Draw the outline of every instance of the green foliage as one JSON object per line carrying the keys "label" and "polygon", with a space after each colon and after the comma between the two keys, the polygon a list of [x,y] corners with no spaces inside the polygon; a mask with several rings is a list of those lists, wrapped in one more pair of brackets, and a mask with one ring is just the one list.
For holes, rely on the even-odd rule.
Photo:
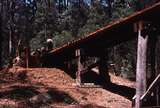
{"label": "green foliage", "polygon": [[[30,42],[31,45],[30,45],[32,49],[35,49],[41,47],[49,35],[52,35],[55,43],[55,47],[59,46],[72,40],[77,38],[82,37],[102,27],[107,24],[111,21],[116,19],[121,18],[131,13],[132,9],[130,8],[128,9],[125,4],[121,3],[120,0],[116,0],[112,8],[112,17],[111,19],[108,15],[108,8],[101,5],[100,1],[96,1],[89,7],[82,3],[81,5],[77,4],[68,5],[68,8],[59,13],[58,8],[54,7],[50,7],[43,1],[37,1],[37,10],[35,15],[34,26],[33,24],[34,29],[33,33],[35,37],[32,38]],[[54,2],[50,3],[55,6]]]}
{"label": "green foliage", "polygon": [[[80,0],[76,3],[71,2],[67,4],[61,0],[49,0],[50,2],[47,0],[35,0],[35,2],[26,5],[22,0],[17,0],[17,2],[13,9],[7,10],[9,5],[4,5],[8,3],[3,4],[5,12],[1,12],[2,14],[2,24],[4,33],[4,40],[2,43],[2,50],[7,47],[8,41],[7,42],[9,32],[8,27],[12,27],[15,41],[14,46],[15,48],[19,40],[23,40],[29,44],[32,50],[37,50],[35,49],[40,48],[45,45],[46,39],[51,35],[54,42],[54,47],[58,47],[75,39],[85,36],[94,31],[108,24],[112,21],[120,19],[130,14],[136,10],[142,9],[145,4],[150,4],[152,0],[144,0],[144,2],[137,0],[113,0],[110,8],[109,5],[102,5],[101,0],[94,0],[92,4],[86,5],[83,1],[85,0]],[[116,63],[116,69],[121,72],[124,73],[134,72],[135,66],[135,52],[135,43],[125,43],[114,47],[111,51],[111,57],[113,58],[112,63]],[[2,53],[2,57],[7,55],[5,50],[5,53]],[[6,59],[3,63],[10,61]],[[14,2],[8,0],[5,2]],[[109,15],[110,11],[112,14],[111,16]],[[12,22],[11,18],[15,19]],[[1,0],[1,7],[3,2]],[[66,1],[69,2],[69,0]],[[131,4],[131,6],[128,5]]]}
{"label": "green foliage", "polygon": [[44,34],[45,36],[45,34],[44,30],[43,30],[39,32],[35,37],[31,39],[29,44],[31,48],[31,50],[32,50],[36,51],[34,50],[39,49],[44,46],[45,46],[45,42],[46,40]]}
{"label": "green foliage", "polygon": [[70,32],[63,30],[65,31],[63,31],[60,33],[56,32],[54,35],[53,39],[55,43],[55,47],[61,46],[62,45],[72,40],[73,39]]}

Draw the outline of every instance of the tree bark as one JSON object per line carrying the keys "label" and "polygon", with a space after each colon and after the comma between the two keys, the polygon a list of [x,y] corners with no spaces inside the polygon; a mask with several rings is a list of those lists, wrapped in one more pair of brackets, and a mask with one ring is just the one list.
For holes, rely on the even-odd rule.
{"label": "tree bark", "polygon": [[0,37],[0,69],[2,66],[2,1],[0,0],[0,34],[1,32]]}
{"label": "tree bark", "polygon": [[148,36],[146,35],[147,36],[142,36],[141,31],[142,33],[142,23],[139,22],[138,27],[138,42],[137,57],[137,62],[136,77],[136,105],[135,103],[136,107],[134,108],[141,108],[141,103],[140,98],[144,93],[146,90],[146,64],[147,52],[147,48]]}
{"label": "tree bark", "polygon": [[9,56],[13,55],[12,54],[12,28],[10,26],[9,33],[9,43],[8,41],[9,45]]}
{"label": "tree bark", "polygon": [[111,1],[112,0],[108,0],[108,13],[109,17],[112,17],[112,6],[111,3],[112,5]]}

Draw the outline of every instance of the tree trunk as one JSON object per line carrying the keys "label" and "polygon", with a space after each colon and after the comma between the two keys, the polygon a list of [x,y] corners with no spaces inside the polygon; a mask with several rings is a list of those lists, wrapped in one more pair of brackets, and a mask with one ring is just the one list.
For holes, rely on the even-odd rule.
{"label": "tree trunk", "polygon": [[108,13],[109,17],[112,17],[112,8],[111,3],[112,5],[111,0],[108,0]]}
{"label": "tree trunk", "polygon": [[2,1],[0,0],[0,34],[1,32],[0,37],[0,69],[2,66],[2,38],[3,40],[2,35]]}
{"label": "tree trunk", "polygon": [[117,45],[118,46],[114,46],[113,49],[113,59],[115,66],[115,71],[117,75],[120,75],[121,74],[120,70],[121,72],[121,65],[120,67],[121,61],[121,57],[119,53],[119,46]]}
{"label": "tree trunk", "polygon": [[62,12],[63,4],[62,6],[63,2],[62,4],[63,1],[62,0],[58,0],[58,4],[59,12],[60,14]]}
{"label": "tree trunk", "polygon": [[[0,34],[1,32],[0,37],[0,69],[2,66],[2,38],[3,40],[2,35],[2,25],[1,21],[2,23],[1,16],[0,14]],[[1,7],[0,6],[0,8],[1,8]]]}
{"label": "tree trunk", "polygon": [[67,1],[65,0],[63,0],[64,4],[63,2],[64,6],[64,9],[68,8],[67,7]]}
{"label": "tree trunk", "polygon": [[9,33],[9,43],[8,41],[9,45],[9,55],[11,58],[12,52],[12,30],[10,26]]}
{"label": "tree trunk", "polygon": [[66,0],[66,6],[68,10],[68,8],[69,0]]}
{"label": "tree trunk", "polygon": [[136,77],[136,105],[135,103],[136,107],[137,108],[141,108],[141,103],[140,98],[144,93],[146,90],[146,66],[147,50],[147,46],[148,36],[142,36],[141,32],[142,28],[142,23],[139,22],[138,27],[138,42],[137,57],[137,62]]}

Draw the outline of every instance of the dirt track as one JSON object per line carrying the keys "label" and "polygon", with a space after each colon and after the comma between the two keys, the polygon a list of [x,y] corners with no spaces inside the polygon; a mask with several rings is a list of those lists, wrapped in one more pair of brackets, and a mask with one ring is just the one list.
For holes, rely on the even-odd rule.
{"label": "dirt track", "polygon": [[[58,69],[52,68],[30,68],[26,71],[22,68],[17,67],[19,68],[15,68],[9,69],[9,72],[2,72],[0,73],[4,73],[0,80],[0,106],[6,106],[4,105],[12,106],[12,108],[17,107],[21,108],[25,106],[26,107],[30,108],[30,107],[49,108],[51,107],[56,108],[111,108],[131,108],[131,99],[134,94],[134,91],[135,83],[115,76],[111,75],[111,79],[113,83],[108,87],[109,86],[99,87],[93,87],[89,88],[89,87],[80,88],[75,86],[75,80],[70,77],[69,75],[62,71]],[[30,102],[30,99],[35,99],[33,98],[37,96],[42,96],[42,100],[42,101],[38,102],[36,99],[35,103],[34,101]],[[11,77],[8,79],[4,78],[6,77]]]}

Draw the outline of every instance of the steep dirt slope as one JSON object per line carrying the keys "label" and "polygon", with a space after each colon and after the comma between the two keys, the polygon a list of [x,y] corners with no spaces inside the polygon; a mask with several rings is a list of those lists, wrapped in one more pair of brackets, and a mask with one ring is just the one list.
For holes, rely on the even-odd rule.
{"label": "steep dirt slope", "polygon": [[32,107],[37,108],[37,107],[42,108],[52,108],[50,107],[57,108],[130,108],[131,106],[131,98],[134,94],[134,89],[135,83],[115,76],[111,75],[111,79],[113,83],[109,86],[99,87],[84,87],[80,88],[75,85],[75,80],[73,79],[67,74],[63,71],[58,69],[52,68],[29,68],[27,71],[23,68],[18,67],[14,67],[14,68],[8,70],[8,72],[4,71],[1,72],[0,76],[0,106],[11,106],[12,108],[17,107],[19,108],[24,107],[28,108]]}

